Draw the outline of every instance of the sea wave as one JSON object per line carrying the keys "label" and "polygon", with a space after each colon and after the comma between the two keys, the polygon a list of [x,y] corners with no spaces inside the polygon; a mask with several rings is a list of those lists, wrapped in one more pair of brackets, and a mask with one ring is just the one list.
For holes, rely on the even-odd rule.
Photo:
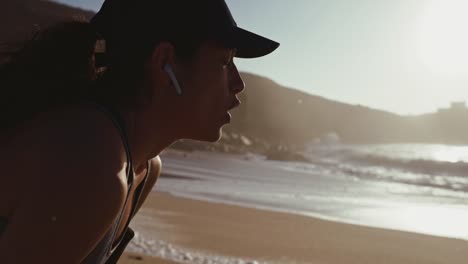
{"label": "sea wave", "polygon": [[278,264],[275,262],[249,259],[245,259],[233,257],[223,256],[190,250],[177,246],[171,244],[167,242],[159,240],[155,240],[144,237],[140,232],[135,232],[135,236],[126,249],[127,252],[132,252],[156,257],[181,263],[202,264]]}
{"label": "sea wave", "polygon": [[[434,158],[424,152],[425,156],[414,151],[409,156],[405,147],[401,147],[400,153],[393,148],[383,152],[382,148],[378,149],[373,149],[368,146],[333,146],[329,147],[312,148],[307,154],[311,163],[319,165],[335,174],[339,173],[365,179],[396,182],[448,189],[465,192],[468,191],[468,162],[461,160],[454,162],[446,161]],[[423,150],[428,151],[426,146]]]}

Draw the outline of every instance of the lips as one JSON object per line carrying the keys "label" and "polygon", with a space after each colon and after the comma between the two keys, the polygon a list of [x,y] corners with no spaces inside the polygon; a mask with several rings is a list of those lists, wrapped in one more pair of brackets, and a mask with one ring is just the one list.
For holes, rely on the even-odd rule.
{"label": "lips", "polygon": [[230,123],[231,121],[231,113],[230,115],[229,111],[239,106],[241,103],[236,97],[234,100],[227,109],[223,117],[224,123]]}
{"label": "lips", "polygon": [[231,105],[232,106],[228,107],[228,111],[233,109],[239,106],[241,103],[237,98]]}

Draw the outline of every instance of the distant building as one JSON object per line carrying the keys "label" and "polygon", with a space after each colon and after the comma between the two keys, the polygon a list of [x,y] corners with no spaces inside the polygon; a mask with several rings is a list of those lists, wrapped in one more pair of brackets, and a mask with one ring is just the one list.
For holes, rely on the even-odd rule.
{"label": "distant building", "polygon": [[468,110],[467,106],[465,101],[460,101],[456,102],[451,102],[450,107],[448,108],[442,108],[438,109],[439,114],[440,113],[449,112],[457,112],[464,111]]}
{"label": "distant building", "polygon": [[455,110],[464,110],[466,109],[466,105],[465,101],[460,101],[458,102],[452,102],[450,108],[450,109]]}

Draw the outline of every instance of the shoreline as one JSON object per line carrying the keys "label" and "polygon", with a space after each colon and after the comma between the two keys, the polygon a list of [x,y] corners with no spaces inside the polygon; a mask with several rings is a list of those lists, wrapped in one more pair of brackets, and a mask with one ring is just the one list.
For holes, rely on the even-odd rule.
{"label": "shoreline", "polygon": [[444,235],[440,235],[435,233],[430,233],[420,232],[408,229],[409,230],[381,226],[363,223],[359,223],[358,221],[349,220],[337,217],[328,216],[318,213],[306,212],[298,210],[293,210],[281,208],[276,208],[272,206],[258,205],[254,205],[247,202],[236,201],[232,200],[221,200],[214,198],[210,198],[205,196],[201,196],[180,194],[176,194],[171,192],[161,191],[156,191],[159,193],[164,193],[171,196],[183,199],[194,200],[218,205],[222,205],[233,206],[250,209],[275,213],[289,214],[304,217],[340,224],[344,224],[356,226],[372,228],[391,231],[402,232],[418,235],[423,235],[433,237],[451,239],[466,241],[468,242],[468,237],[460,236],[462,237],[456,237]]}
{"label": "shoreline", "polygon": [[[314,217],[267,211],[231,205],[195,200],[173,196],[167,193],[153,192],[148,198],[139,214],[135,218],[133,227],[146,238],[157,238],[183,249],[189,249],[193,252],[204,252],[208,255],[211,254],[234,257],[245,260],[267,261],[273,263],[345,263],[349,264],[376,263],[465,263],[468,258],[468,241],[364,226],[355,225],[318,219]],[[142,256],[143,260],[136,262],[118,262],[121,263],[165,263],[137,253],[126,253]],[[206,262],[210,263],[231,263],[229,262]],[[199,263],[197,262],[180,262],[184,263]]]}
{"label": "shoreline", "polygon": [[[464,192],[465,199],[453,193],[444,193],[445,189],[437,189],[397,182],[361,179],[345,176],[328,175],[320,169],[309,168],[310,164],[299,164],[279,162],[259,161],[255,158],[238,157],[222,153],[214,155],[206,152],[186,153],[172,150],[161,156],[165,162],[165,169],[156,189],[166,191],[180,197],[218,203],[305,216],[341,223],[423,234],[434,236],[468,240],[468,226],[464,224],[468,219],[468,206],[465,202],[468,197]],[[285,190],[283,185],[291,185],[290,189]],[[287,174],[291,179],[284,179]],[[262,195],[255,195],[258,190]],[[306,186],[310,184],[311,188],[301,186]]]}

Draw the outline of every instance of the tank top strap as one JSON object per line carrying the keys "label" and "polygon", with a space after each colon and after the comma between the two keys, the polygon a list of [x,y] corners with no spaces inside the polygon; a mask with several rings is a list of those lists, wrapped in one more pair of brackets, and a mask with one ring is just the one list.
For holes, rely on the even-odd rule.
{"label": "tank top strap", "polygon": [[127,163],[128,165],[126,169],[128,183],[133,182],[133,165],[129,142],[127,133],[125,129],[125,122],[123,118],[119,112],[109,107],[100,104],[94,103],[90,103],[95,106],[95,108],[104,113],[112,121],[114,125],[117,129],[121,137],[125,150],[127,158]]}
{"label": "tank top strap", "polygon": [[[126,208],[129,198],[129,193],[132,188],[134,175],[133,163],[127,134],[125,128],[125,122],[121,115],[116,111],[109,107],[92,102],[88,102],[91,104],[98,110],[104,113],[113,123],[120,135],[124,146],[127,158],[127,166],[126,171],[128,191],[125,199],[123,208]],[[81,264],[95,263],[102,264],[107,262],[112,252],[112,247],[122,220],[123,214],[123,210],[122,210],[114,223],[104,237],[98,244],[96,247]]]}

